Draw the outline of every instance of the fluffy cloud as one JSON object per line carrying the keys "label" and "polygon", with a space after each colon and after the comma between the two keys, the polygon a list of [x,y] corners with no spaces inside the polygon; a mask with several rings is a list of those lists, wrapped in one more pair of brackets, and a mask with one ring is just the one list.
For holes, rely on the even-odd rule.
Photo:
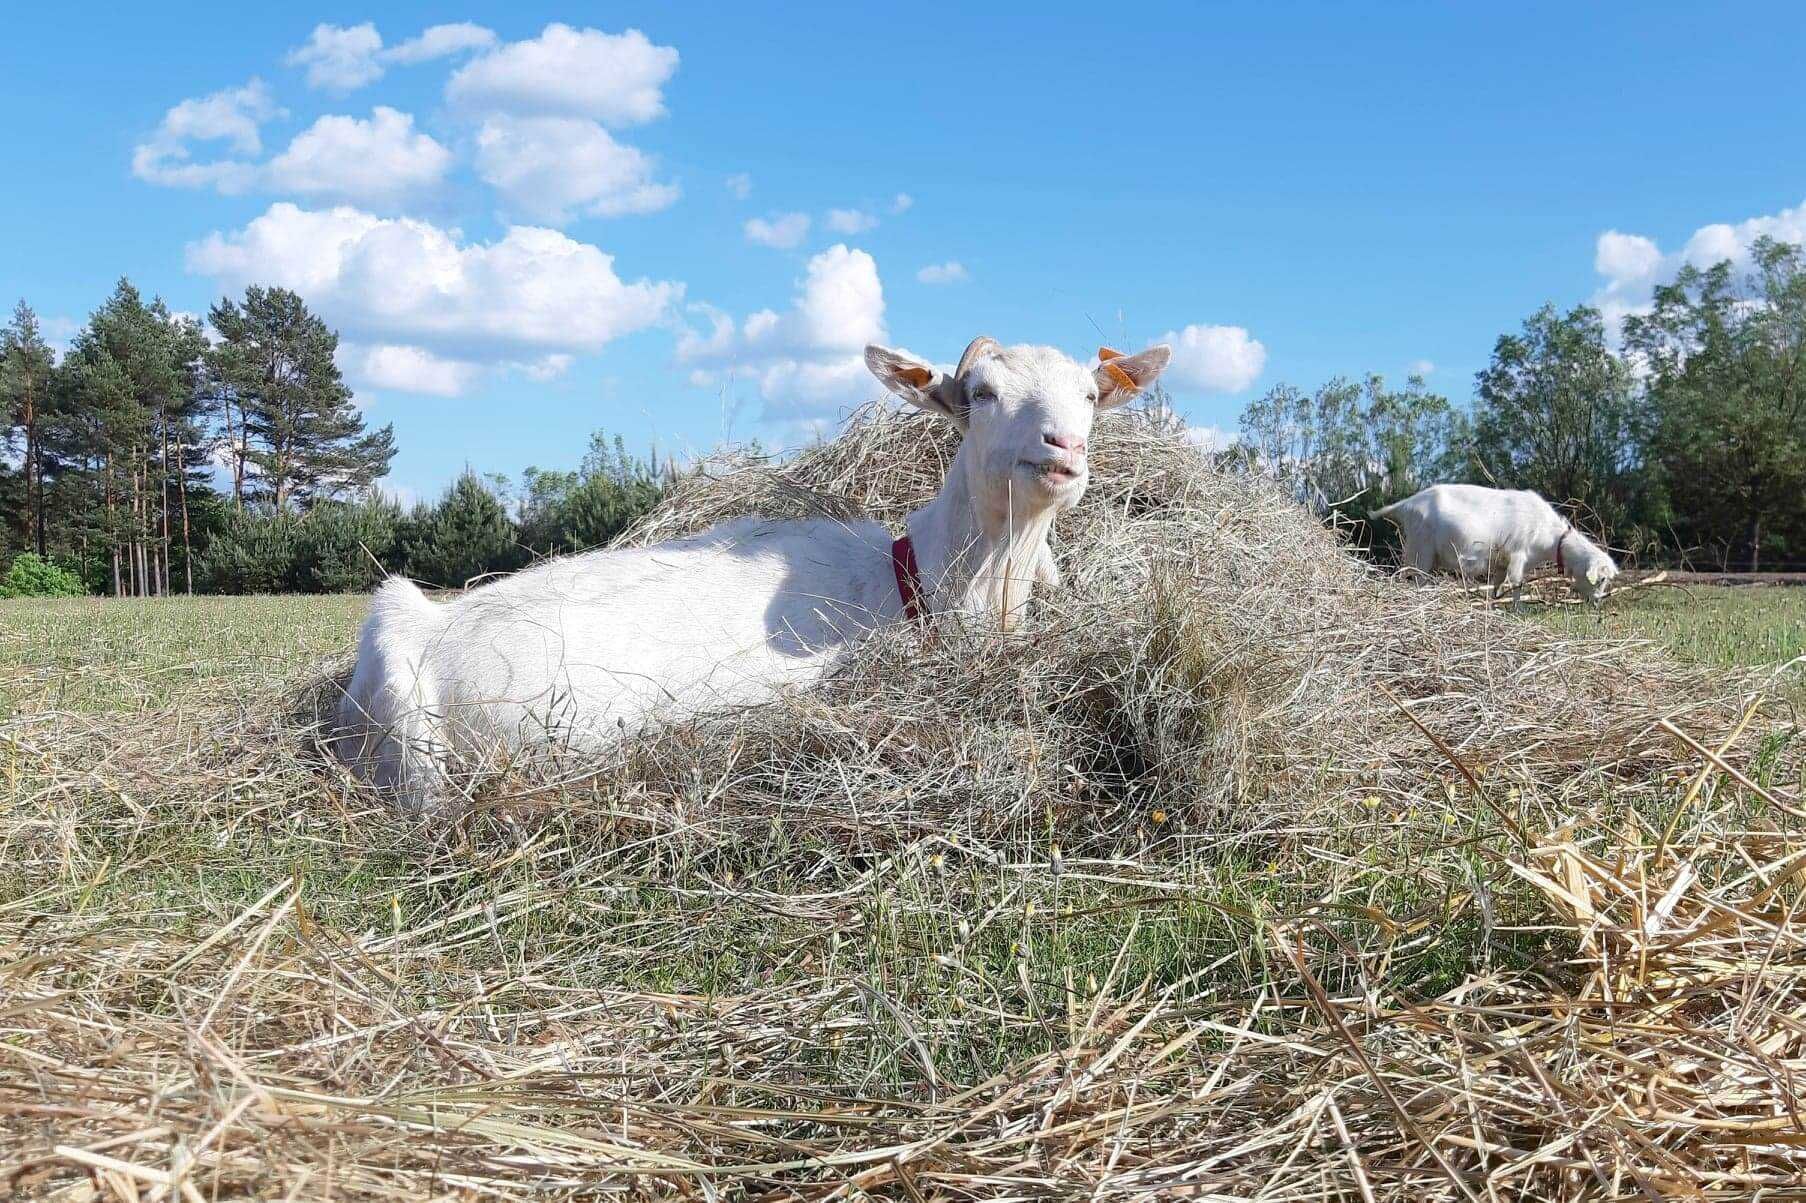
{"label": "fluffy cloud", "polygon": [[412,64],[493,46],[497,37],[490,29],[468,22],[436,25],[392,48],[384,49],[383,39],[373,23],[365,22],[356,26],[345,27],[322,23],[316,26],[306,43],[286,55],[286,65],[304,67],[309,87],[341,93],[359,89],[381,78],[390,64]]}
{"label": "fluffy cloud", "polygon": [[618,35],[552,23],[537,38],[501,45],[461,67],[446,84],[446,96],[455,106],[474,111],[589,118],[614,127],[641,124],[664,115],[662,88],[678,67],[679,55],[675,48],[657,46],[635,28]]}
{"label": "fluffy cloud", "polygon": [[[259,168],[243,158],[261,153],[260,125],[283,114],[261,80],[254,78],[241,87],[183,101],[167,111],[154,134],[134,149],[133,174],[151,183],[179,187],[215,187],[227,193],[245,191],[255,183]],[[191,161],[191,142],[222,142],[238,157],[199,163]]]}
{"label": "fluffy cloud", "polygon": [[753,181],[750,174],[742,172],[729,175],[723,182],[729,193],[737,199],[744,200],[750,196],[753,188]]}
{"label": "fluffy cloud", "polygon": [[691,368],[691,383],[713,387],[725,374],[748,375],[755,381],[769,422],[815,422],[872,391],[862,360],[863,346],[886,337],[882,286],[876,264],[868,253],[838,244],[811,257],[788,310],[759,310],[737,324],[730,315],[703,305],[696,310],[708,323],[707,331],[685,330],[678,343],[678,363]]}
{"label": "fluffy cloud", "polygon": [[745,237],[749,242],[778,249],[790,249],[799,245],[807,235],[811,222],[809,215],[799,212],[774,214],[770,219],[753,218],[745,222],[743,228]]}
{"label": "fluffy cloud", "polygon": [[910,194],[899,192],[894,198],[891,205],[891,215],[901,215],[913,207],[914,199]]}
{"label": "fluffy cloud", "polygon": [[305,68],[308,87],[338,92],[352,91],[382,77],[383,68],[376,58],[382,47],[382,38],[373,23],[366,22],[351,28],[322,23],[316,26],[306,43],[290,52],[285,59],[287,65]]}
{"label": "fluffy cloud", "polygon": [[408,65],[450,56],[469,51],[489,48],[497,42],[496,34],[487,28],[470,22],[459,22],[436,25],[428,28],[415,38],[407,40],[384,52],[383,59],[389,63]]}
{"label": "fluffy cloud", "polygon": [[613,340],[664,321],[684,295],[677,282],[620,279],[609,254],[550,229],[516,226],[492,243],[464,242],[458,234],[416,219],[379,217],[348,207],[314,211],[279,202],[238,231],[214,233],[186,247],[187,268],[231,292],[255,282],[292,287],[351,342],[377,348],[409,348],[422,354],[410,358],[397,350],[384,351],[375,368],[399,378],[411,372],[417,385],[450,386],[456,374],[435,365],[435,359],[483,365],[554,370],[560,356],[595,352]]}
{"label": "fluffy cloud", "polygon": [[1664,252],[1652,238],[1610,229],[1597,237],[1594,268],[1605,281],[1590,300],[1604,314],[1609,330],[1616,334],[1626,316],[1648,311],[1656,285],[1672,277],[1684,264],[1704,268],[1725,260],[1747,265],[1752,244],[1763,235],[1780,242],[1806,243],[1806,200],[1798,206],[1733,224],[1715,223],[1698,228],[1678,251]]}
{"label": "fluffy cloud", "polygon": [[1437,369],[1434,362],[1426,358],[1412,361],[1407,368],[1407,375],[1427,378]]}
{"label": "fluffy cloud", "polygon": [[379,105],[368,121],[346,116],[322,116],[264,169],[265,182],[275,189],[307,195],[333,196],[370,204],[391,203],[433,187],[441,181],[452,162],[452,153],[430,136],[415,131],[413,116]]}
{"label": "fluffy cloud", "polygon": [[463,394],[481,373],[481,366],[467,362],[441,357],[419,347],[390,344],[369,346],[342,342],[337,360],[345,375],[363,390],[363,386],[443,397],[454,397]]}
{"label": "fluffy cloud", "polygon": [[1169,331],[1156,340],[1173,346],[1173,359],[1163,378],[1164,383],[1175,389],[1211,392],[1237,392],[1250,386],[1265,368],[1266,348],[1244,328],[1238,326],[1193,324],[1176,331]]}
{"label": "fluffy cloud", "polygon": [[871,213],[855,209],[830,209],[824,219],[824,226],[832,232],[847,235],[855,235],[874,229],[879,223],[879,219]]}
{"label": "fluffy cloud", "polygon": [[958,261],[950,260],[942,263],[926,265],[917,271],[916,277],[919,282],[929,285],[945,285],[963,282],[970,278],[966,268]]}
{"label": "fluffy cloud", "polygon": [[673,205],[680,193],[676,185],[655,181],[655,160],[635,148],[618,143],[599,124],[585,119],[554,117],[521,118],[500,116],[487,119],[477,134],[477,174],[500,193],[517,215],[556,225],[564,224],[574,211],[604,217],[655,212]]}

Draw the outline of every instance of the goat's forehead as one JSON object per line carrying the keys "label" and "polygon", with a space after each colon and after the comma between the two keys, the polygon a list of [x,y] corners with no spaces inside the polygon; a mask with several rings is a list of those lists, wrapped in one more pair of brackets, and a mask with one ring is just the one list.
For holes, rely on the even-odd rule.
{"label": "goat's forehead", "polygon": [[1091,373],[1056,348],[1023,344],[999,349],[981,358],[971,369],[970,376],[1001,392],[1050,394],[1076,391],[1082,394],[1091,385]]}

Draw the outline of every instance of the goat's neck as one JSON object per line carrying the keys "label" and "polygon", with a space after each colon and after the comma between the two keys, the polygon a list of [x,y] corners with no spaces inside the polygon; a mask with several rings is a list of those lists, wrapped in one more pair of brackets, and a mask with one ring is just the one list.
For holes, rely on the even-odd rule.
{"label": "goat's neck", "polygon": [[1047,541],[1055,514],[1051,506],[1030,506],[1006,490],[993,497],[975,496],[968,477],[965,446],[956,455],[940,492],[929,504],[909,515],[905,524],[916,554],[923,589],[933,612],[954,610],[997,617],[1004,630],[1013,627],[1044,561],[1050,557]]}
{"label": "goat's neck", "polygon": [[1548,557],[1553,563],[1556,557],[1556,548],[1560,547],[1562,564],[1566,577],[1573,580],[1583,577],[1587,571],[1601,560],[1609,560],[1609,556],[1596,544],[1570,525],[1565,525],[1550,545]]}

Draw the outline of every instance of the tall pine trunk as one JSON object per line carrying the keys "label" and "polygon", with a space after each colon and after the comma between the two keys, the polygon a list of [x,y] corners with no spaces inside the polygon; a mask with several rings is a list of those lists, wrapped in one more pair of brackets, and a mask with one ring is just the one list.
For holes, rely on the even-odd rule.
{"label": "tall pine trunk", "polygon": [[186,490],[186,467],[184,444],[178,439],[177,443],[178,477],[178,493],[180,501],[182,542],[184,557],[184,569],[185,591],[188,596],[193,596],[192,551],[191,552],[188,498]]}
{"label": "tall pine trunk", "polygon": [[169,572],[171,549],[169,478],[169,437],[167,413],[165,413],[161,424],[160,437],[160,475],[158,495],[159,499],[160,521],[159,545],[160,571],[159,590],[161,595],[169,596]]}
{"label": "tall pine trunk", "polygon": [[123,596],[118,535],[116,527],[114,496],[113,458],[110,452],[106,455],[103,482],[107,540],[109,545],[113,591],[115,597]]}
{"label": "tall pine trunk", "polygon": [[46,557],[46,527],[43,509],[43,496],[40,459],[37,434],[37,417],[35,397],[29,377],[25,385],[22,414],[26,440],[24,469],[27,503],[31,508],[36,550],[41,559]]}

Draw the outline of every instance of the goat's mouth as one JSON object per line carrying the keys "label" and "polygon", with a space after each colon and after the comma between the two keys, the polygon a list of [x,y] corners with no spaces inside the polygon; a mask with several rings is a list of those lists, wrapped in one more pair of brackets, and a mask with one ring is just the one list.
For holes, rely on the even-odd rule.
{"label": "goat's mouth", "polygon": [[1082,461],[1076,464],[1060,460],[1037,460],[1021,459],[1019,465],[1051,487],[1064,488],[1083,481],[1088,471]]}

